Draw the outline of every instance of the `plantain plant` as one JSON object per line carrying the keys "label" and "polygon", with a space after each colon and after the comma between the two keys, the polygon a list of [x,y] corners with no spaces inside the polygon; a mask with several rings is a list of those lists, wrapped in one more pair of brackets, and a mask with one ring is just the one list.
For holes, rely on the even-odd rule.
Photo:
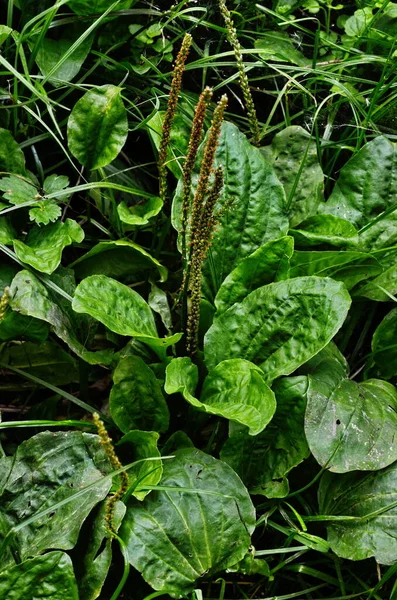
{"label": "plantain plant", "polygon": [[[397,365],[396,334],[397,256],[394,31],[394,3],[273,2],[272,6],[237,1],[207,3],[167,2],[161,7],[136,0],[9,1],[0,33],[0,192],[0,368],[0,599],[109,600],[162,596],[191,599],[231,598],[396,598]],[[258,88],[253,106],[251,88]]]}

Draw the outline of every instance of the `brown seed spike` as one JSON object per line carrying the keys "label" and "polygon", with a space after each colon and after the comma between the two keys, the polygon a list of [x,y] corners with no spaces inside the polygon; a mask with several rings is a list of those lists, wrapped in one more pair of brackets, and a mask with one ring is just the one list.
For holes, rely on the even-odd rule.
{"label": "brown seed spike", "polygon": [[[119,488],[114,495],[109,498],[106,505],[105,520],[108,531],[111,536],[116,533],[114,522],[114,513],[116,504],[124,495],[128,488],[129,482],[128,474],[124,471],[119,474],[120,482]],[[114,449],[112,441],[102,421],[97,413],[93,413],[93,420],[97,430],[101,445],[105,452],[114,470],[118,470],[122,468],[122,465]]]}
{"label": "brown seed spike", "polygon": [[234,26],[231,14],[226,4],[226,0],[219,0],[219,7],[225,22],[228,40],[233,49],[239,74],[240,85],[243,95],[247,111],[249,124],[252,135],[252,142],[258,147],[260,143],[260,129],[255,107],[251,92],[247,75],[245,71],[244,62],[241,50],[241,46],[237,36],[237,32]]}
{"label": "brown seed spike", "polygon": [[192,35],[186,34],[183,39],[182,44],[176,59],[173,74],[170,93],[166,112],[165,112],[162,130],[162,135],[160,143],[158,161],[159,183],[159,191],[160,197],[165,204],[167,191],[166,178],[166,166],[167,150],[170,140],[172,126],[176,111],[182,84],[182,78],[187,58],[192,41]]}
{"label": "brown seed spike", "polygon": [[182,226],[181,230],[182,240],[182,256],[186,259],[186,233],[190,204],[190,197],[192,178],[192,173],[202,135],[205,115],[209,103],[212,97],[212,88],[206,87],[200,96],[195,109],[192,130],[189,142],[187,154],[183,169],[183,182],[182,205]]}
{"label": "brown seed spike", "polygon": [[208,183],[213,167],[215,155],[225,111],[229,100],[225,94],[219,102],[214,112],[213,118],[206,145],[204,150],[204,154],[201,166],[197,188],[193,201],[193,207],[191,219],[191,248],[190,257],[192,257],[200,223],[204,198],[208,191]]}

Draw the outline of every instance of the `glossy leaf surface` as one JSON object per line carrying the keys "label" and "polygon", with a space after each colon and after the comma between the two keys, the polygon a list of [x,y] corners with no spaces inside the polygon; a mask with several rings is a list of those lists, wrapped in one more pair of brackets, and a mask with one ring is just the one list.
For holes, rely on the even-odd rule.
{"label": "glossy leaf surface", "polygon": [[[379,136],[363,146],[360,151],[355,154],[341,170],[333,191],[328,201],[320,207],[322,212],[329,213],[344,218],[360,229],[376,219],[382,212],[394,205],[397,191],[397,185],[393,174],[397,167],[396,162],[397,158],[396,145],[384,136]],[[363,249],[371,250],[391,246],[397,242],[397,217],[395,211],[372,225],[360,234],[360,242]]]}
{"label": "glossy leaf surface", "polygon": [[128,134],[128,124],[125,107],[121,98],[121,88],[111,85],[106,85],[89,90],[75,105],[68,120],[68,143],[70,151],[79,161],[83,165],[89,169],[97,169],[105,166],[115,159],[124,145]]}
{"label": "glossy leaf surface", "polygon": [[167,393],[182,392],[186,400],[195,407],[208,413],[220,416],[248,426],[250,435],[256,435],[262,431],[272,418],[276,408],[276,401],[273,393],[264,380],[262,371],[249,361],[238,359],[227,360],[218,364],[209,374],[204,381],[203,388],[199,400],[194,397],[194,381],[198,379],[197,367],[191,363],[190,358],[175,358],[167,367],[165,389]]}
{"label": "glossy leaf surface", "polygon": [[357,295],[362,296],[374,301],[383,302],[388,302],[393,298],[389,295],[393,296],[397,294],[397,264],[393,264],[392,266],[376,277],[362,285],[357,291]]}
{"label": "glossy leaf surface", "polygon": [[37,318],[50,324],[57,336],[65,342],[70,348],[74,352],[89,364],[109,364],[112,359],[113,351],[105,350],[96,352],[88,351],[79,338],[80,333],[85,334],[85,327],[81,327],[82,322],[74,319],[71,309],[60,303],[54,301],[46,287],[30,272],[22,270],[14,277],[10,289],[10,308],[24,315]]}
{"label": "glossy leaf surface", "polygon": [[[260,150],[273,167],[285,190],[289,212],[290,226],[294,227],[307,218],[315,214],[319,203],[323,200],[324,180],[324,175],[318,160],[316,143],[310,136],[306,130],[299,126],[291,126],[284,129],[274,137],[271,145]],[[261,40],[258,44],[262,44]]]}
{"label": "glossy leaf surface", "polygon": [[15,236],[15,230],[8,218],[6,216],[0,217],[0,243],[6,245],[11,244]]}
{"label": "glossy leaf surface", "polygon": [[154,349],[161,357],[165,356],[165,348],[170,345],[176,343],[182,335],[178,334],[168,338],[160,339],[157,332],[153,314],[149,306],[142,296],[127,286],[103,275],[94,275],[86,278],[77,286],[72,305],[74,310],[78,313],[86,313],[98,320],[112,331],[121,335],[134,337]]}
{"label": "glossy leaf surface", "polygon": [[362,281],[380,274],[383,270],[381,265],[377,259],[369,254],[349,250],[344,252],[336,251],[295,251],[291,259],[290,277],[301,277],[309,275],[315,275],[325,277],[331,277],[336,280],[343,281],[347,289],[349,290]]}
{"label": "glossy leaf surface", "polygon": [[58,221],[44,227],[36,227],[32,229],[27,237],[25,242],[18,240],[14,240],[14,249],[17,256],[21,261],[33,267],[37,270],[45,273],[50,274],[58,267],[61,261],[63,249],[74,242],[79,243],[84,239],[84,231],[77,222],[67,218],[65,222]]}
{"label": "glossy leaf surface", "polygon": [[[0,361],[13,367],[16,367],[55,385],[63,385],[79,381],[79,375],[76,360],[53,341],[48,340],[42,344],[27,342],[21,344],[5,346],[0,353]],[[35,323],[41,323],[47,336],[48,328],[46,330],[46,324],[31,318],[25,317],[27,322],[34,322],[31,326],[32,330],[31,337],[34,330]],[[22,315],[12,312],[11,314],[22,318]],[[0,340],[2,330],[0,323]],[[26,381],[25,386],[31,382]],[[34,382],[31,386],[35,387]]]}
{"label": "glossy leaf surface", "polygon": [[267,31],[261,34],[261,38],[255,42],[255,47],[261,50],[261,56],[266,60],[284,61],[299,65],[305,65],[307,61],[302,53],[298,50],[296,48],[288,34],[283,31]]}
{"label": "glossy leaf surface", "polygon": [[373,556],[381,564],[391,564],[397,560],[397,462],[389,467],[380,471],[368,473],[357,472],[342,474],[325,473],[320,481],[319,495],[320,513],[347,518],[327,524],[328,540],[333,551],[339,556],[353,560],[362,560]]}
{"label": "glossy leaf surface", "polygon": [[348,221],[330,214],[313,215],[302,222],[294,229],[290,230],[291,235],[293,235],[297,246],[309,247],[324,244],[340,247],[358,246],[358,233],[356,228]]}
{"label": "glossy leaf surface", "polygon": [[[182,170],[183,164],[182,159],[186,155],[191,128],[191,124],[183,111],[189,110],[189,105],[183,107],[181,114],[177,111],[171,131],[170,142],[167,149],[167,167],[177,179],[182,175]],[[159,150],[163,123],[164,119],[164,111],[157,111],[152,118],[148,121],[147,126],[148,132],[157,151]],[[183,99],[180,99],[180,100],[183,105]]]}
{"label": "glossy leaf surface", "polygon": [[163,432],[167,430],[169,422],[169,411],[163,396],[160,385],[153,372],[140,357],[132,355],[127,355],[120,360],[113,374],[113,386],[109,398],[111,415],[118,427],[126,434],[131,430],[139,429],[149,431],[156,431]]}
{"label": "glossy leaf surface", "polygon": [[36,598],[45,598],[49,600],[79,600],[78,590],[74,575],[72,562],[69,556],[62,552],[50,552],[41,556],[34,557],[0,572],[0,597],[4,600],[24,600]]}
{"label": "glossy leaf surface", "polygon": [[152,492],[143,502],[133,501],[128,504],[127,511],[120,533],[127,546],[130,562],[153,588],[177,598],[191,591],[201,577],[231,566],[243,558],[250,544],[250,538],[255,526],[255,511],[247,491],[239,478],[228,465],[196,449],[186,449],[175,452],[175,458],[164,462],[164,471],[161,486],[167,489]]}
{"label": "glossy leaf surface", "polygon": [[397,427],[397,391],[393,385],[377,379],[370,379],[361,383],[357,383],[347,378],[344,367],[338,360],[326,358],[317,365],[309,376],[308,400],[305,418],[305,432],[310,449],[317,461],[331,471],[341,473],[357,470],[379,470],[397,460],[397,449],[394,443],[395,432]]}
{"label": "glossy leaf surface", "polygon": [[268,381],[291,373],[320,351],[335,335],[345,320],[351,301],[348,293],[342,284],[326,278],[304,277],[275,283],[259,288],[251,293],[240,303],[233,306],[215,320],[205,337],[205,362],[210,370],[223,360],[240,357],[250,361],[261,367]]}
{"label": "glossy leaf surface", "polygon": [[303,428],[306,403],[307,377],[301,376],[282,379],[275,383],[273,387],[277,402],[277,409],[271,422],[261,434],[251,437],[245,428],[234,428],[222,448],[221,453],[221,459],[231,466],[240,476],[252,494],[259,494],[272,498],[284,497],[289,493],[288,473],[310,455]]}
{"label": "glossy leaf surface", "polygon": [[289,261],[293,252],[293,239],[290,237],[285,237],[278,240],[271,241],[262,246],[252,254],[241,261],[238,265],[226,278],[223,282],[215,298],[215,304],[218,315],[237,302],[241,302],[251,291],[272,282],[287,279],[289,271]]}
{"label": "glossy leaf surface", "polygon": [[150,219],[155,216],[161,211],[163,204],[162,200],[159,198],[153,198],[146,201],[142,204],[130,205],[129,207],[124,201],[118,205],[118,214],[121,221],[129,225],[140,226],[148,224]]}
{"label": "glossy leaf surface", "polygon": [[[13,537],[22,559],[42,552],[47,549],[55,548],[67,550],[74,547],[82,524],[94,506],[106,496],[110,486],[110,481],[101,481],[83,495],[73,500],[73,495],[82,488],[98,480],[111,469],[108,460],[100,444],[97,436],[76,431],[67,432],[42,432],[24,442],[18,447],[15,457],[3,457],[0,462],[0,507],[0,517],[2,525],[2,537],[14,526],[19,525],[37,512],[51,507],[62,500],[70,498],[69,502],[40,518],[35,519],[16,533]],[[9,554],[4,564],[11,559]]]}

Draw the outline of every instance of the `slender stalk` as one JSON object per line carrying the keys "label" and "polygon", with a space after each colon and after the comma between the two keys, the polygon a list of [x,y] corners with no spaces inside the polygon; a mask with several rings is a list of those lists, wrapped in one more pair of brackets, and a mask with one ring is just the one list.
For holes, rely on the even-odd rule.
{"label": "slender stalk", "polygon": [[245,71],[244,62],[241,50],[241,46],[238,38],[236,29],[234,26],[231,14],[226,4],[226,0],[219,0],[219,7],[225,22],[228,40],[233,49],[239,73],[240,86],[242,91],[247,112],[249,124],[252,136],[252,142],[258,147],[260,143],[260,129],[255,107],[251,92],[247,75]]}

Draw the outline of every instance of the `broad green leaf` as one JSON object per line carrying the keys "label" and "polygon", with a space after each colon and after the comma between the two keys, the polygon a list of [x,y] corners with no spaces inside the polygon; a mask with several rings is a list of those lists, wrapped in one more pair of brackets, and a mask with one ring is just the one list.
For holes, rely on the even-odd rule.
{"label": "broad green leaf", "polygon": [[321,514],[336,516],[341,520],[331,522],[327,525],[328,541],[332,549],[338,556],[352,560],[362,560],[373,556],[379,564],[391,564],[397,561],[397,462],[381,471],[366,473],[355,472],[344,474],[325,473],[321,480],[319,490],[319,509]]}
{"label": "broad green leaf", "polygon": [[6,216],[0,217],[0,243],[6,245],[11,244],[16,234],[15,230],[8,218]]}
{"label": "broad green leaf", "polygon": [[397,308],[390,311],[378,326],[373,335],[372,342],[372,352],[376,367],[376,375],[388,379],[394,377],[397,373]]}
{"label": "broad green leaf", "polygon": [[43,598],[50,600],[79,600],[79,596],[71,559],[66,553],[55,551],[40,556],[36,556],[21,563],[10,567],[0,573],[0,597],[4,600],[23,600]]}
{"label": "broad green leaf", "polygon": [[[277,176],[283,185],[285,190],[289,212],[290,226],[294,227],[307,218],[315,214],[319,203],[323,200],[324,184],[324,176],[318,158],[316,144],[306,130],[299,126],[289,126],[275,136],[270,146],[260,149],[265,157],[273,167]],[[256,47],[260,47],[262,41],[258,40]],[[288,38],[287,34],[280,34]]]}
{"label": "broad green leaf", "polygon": [[191,363],[190,358],[175,358],[167,365],[165,389],[168,394],[181,392],[189,403],[199,409],[237,422],[248,427],[250,435],[256,435],[262,431],[271,420],[276,408],[276,403],[274,395],[263,379],[263,371],[248,361],[240,359],[227,360],[218,364],[209,374],[204,381],[203,388],[199,400],[193,396],[194,391],[192,383],[197,377],[197,367]]}
{"label": "broad green leaf", "polygon": [[19,313],[45,321],[52,326],[56,335],[66,343],[73,352],[90,364],[111,364],[113,352],[108,350],[93,352],[89,351],[79,340],[79,333],[86,344],[86,334],[85,327],[81,327],[81,322],[73,319],[73,311],[66,309],[59,301],[59,297],[55,303],[48,290],[32,273],[22,269],[14,278],[10,288],[10,307]]}
{"label": "broad green leaf", "polygon": [[[68,5],[76,14],[81,15],[99,15],[109,8],[113,4],[112,0],[69,0]],[[116,10],[122,10],[129,9],[135,0],[123,0],[117,5]]]}
{"label": "broad green leaf", "polygon": [[128,122],[125,108],[121,96],[121,88],[111,85],[104,85],[90,90],[75,104],[68,120],[67,130],[69,150],[88,170],[102,168],[116,158],[126,141],[128,133]]}
{"label": "broad green leaf", "polygon": [[371,299],[370,300],[381,302],[390,302],[391,299],[390,294],[394,296],[397,294],[397,264],[393,264],[393,265],[375,278],[359,287],[355,294]]}
{"label": "broad green leaf", "polygon": [[136,204],[128,206],[124,201],[120,203],[117,208],[119,217],[122,222],[129,225],[139,226],[148,224],[150,219],[161,211],[163,204],[162,200],[159,198],[154,198],[147,200],[142,204]]}
{"label": "broad green leaf", "polygon": [[277,240],[273,240],[260,247],[252,254],[241,261],[238,265],[226,278],[223,282],[215,298],[215,304],[218,315],[222,313],[235,303],[240,302],[251,292],[256,289],[271,282],[286,279],[288,278],[289,270],[289,261],[293,252],[293,239],[290,237],[284,237]]}
{"label": "broad green leaf", "polygon": [[31,229],[26,239],[26,243],[14,239],[14,249],[18,258],[23,262],[30,265],[39,271],[50,274],[58,267],[61,261],[63,249],[74,242],[79,243],[83,241],[84,237],[84,231],[77,222],[67,218],[65,222],[58,221],[55,223],[41,227],[37,226]]}
{"label": "broad green leaf", "polygon": [[0,171],[3,172],[18,174],[24,176],[26,175],[25,158],[23,153],[18,144],[14,139],[10,131],[0,127]]}
{"label": "broad green leaf", "polygon": [[[222,166],[225,178],[225,184],[215,212],[222,211],[222,215],[214,233],[209,255],[204,268],[204,273],[207,283],[205,287],[206,294],[210,297],[215,295],[224,279],[237,265],[242,259],[248,256],[268,241],[279,238],[287,233],[288,220],[285,208],[285,195],[283,187],[277,178],[273,169],[264,158],[259,149],[251,146],[245,136],[231,123],[225,122],[222,126],[219,143],[216,153],[216,166]],[[182,183],[180,179],[172,210],[173,225],[179,232],[181,228],[181,201]],[[196,189],[199,169],[202,161],[203,146],[201,145],[193,174],[192,193]]]}
{"label": "broad green leaf", "polygon": [[[82,564],[80,562],[76,565],[79,593],[79,600],[95,600],[100,597],[101,591],[112,562],[112,538],[109,537],[105,518],[106,508],[106,502],[102,502],[100,506],[99,510],[92,524],[89,534],[87,547]],[[126,508],[122,502],[118,501],[115,506],[114,517],[113,522],[117,531],[125,514]]]}
{"label": "broad green leaf", "polygon": [[150,269],[154,269],[158,270],[160,277],[160,281],[165,281],[167,277],[167,269],[161,265],[158,261],[139,245],[127,240],[117,240],[106,242],[100,242],[71,265],[74,269],[78,278],[83,278],[90,275],[99,274],[116,277],[131,276],[139,277],[144,272]]}
{"label": "broad green leaf", "polygon": [[289,491],[289,486],[287,474],[310,455],[304,432],[304,415],[306,404],[307,378],[303,376],[280,379],[273,387],[277,402],[277,409],[271,422],[262,433],[254,437],[250,436],[245,428],[237,428],[225,443],[221,451],[221,459],[231,466],[240,476],[251,493],[264,495],[270,498],[285,497]]}
{"label": "broad green leaf", "polygon": [[163,396],[160,385],[153,372],[139,356],[127,355],[120,360],[113,374],[113,385],[110,395],[109,404],[112,417],[118,427],[125,433],[136,429],[163,432],[168,429],[169,421],[169,411]]}
{"label": "broad green leaf", "polygon": [[[41,344],[37,344],[30,342],[14,345],[7,345],[0,353],[0,361],[23,370],[54,385],[60,386],[79,381],[78,367],[74,358],[61,349],[58,345],[51,341],[47,341]],[[45,323],[25,317],[27,321],[32,321],[45,327]],[[0,326],[0,340],[1,338],[1,324]],[[25,386],[30,382],[26,381]],[[15,315],[18,313],[10,313]]]}
{"label": "broad green leaf", "polygon": [[38,51],[35,60],[42,74],[46,76],[51,72],[52,74],[48,81],[55,86],[59,86],[72,80],[80,70],[90,51],[93,37],[92,35],[83,40],[69,57],[54,71],[53,70],[62,58],[84,31],[85,27],[73,27],[67,26],[56,39],[45,37],[40,43]]}
{"label": "broad green leaf", "polygon": [[[369,142],[347,162],[340,172],[338,180],[328,201],[320,206],[320,212],[329,213],[347,220],[360,229],[376,219],[382,212],[392,207],[396,202],[397,184],[393,175],[397,167],[397,160],[396,145],[385,137],[380,136]],[[373,225],[360,234],[360,244],[363,249],[373,250],[394,245],[397,241],[397,215],[395,211]]]}
{"label": "broad green leaf", "polygon": [[207,368],[210,370],[224,360],[237,357],[246,359],[260,366],[268,382],[281,376],[290,374],[326,346],[341,327],[347,315],[351,302],[350,297],[343,284],[327,278],[311,277],[302,277],[270,284],[253,291],[240,303],[233,306],[217,318],[205,337],[204,351]]}
{"label": "broad green leaf", "polygon": [[22,177],[15,175],[11,175],[6,177],[2,177],[0,180],[0,190],[4,192],[3,197],[9,202],[14,205],[18,205],[27,202],[32,202],[35,200],[40,201],[41,197],[33,183]]}
{"label": "broad green leaf", "polygon": [[249,494],[239,478],[228,465],[196,449],[184,449],[176,452],[174,459],[164,461],[164,471],[161,486],[169,489],[154,491],[141,503],[136,500],[130,502],[127,507],[127,513],[119,533],[126,544],[130,562],[154,589],[178,598],[193,590],[197,581],[204,576],[217,572],[235,564],[244,557],[250,544],[250,537],[255,527],[255,512]]}
{"label": "broad green leaf", "polygon": [[152,311],[147,303],[137,292],[113,279],[102,275],[94,275],[84,279],[76,289],[72,305],[75,312],[88,314],[102,323],[110,330],[121,335],[133,337],[151,347],[161,358],[165,357],[166,348],[170,345],[174,344],[180,339],[181,333],[161,340],[158,336]]}
{"label": "broad green leaf", "polygon": [[[0,534],[3,538],[13,526],[18,525],[36,513],[50,507],[69,497],[71,501],[56,509],[51,513],[36,519],[20,529],[13,537],[13,541],[22,559],[52,548],[66,550],[74,547],[82,524],[94,506],[106,496],[110,487],[110,481],[100,481],[85,494],[73,500],[71,496],[81,489],[99,480],[105,474],[111,471],[111,467],[97,436],[76,431],[60,432],[47,432],[38,434],[23,442],[18,448],[14,457],[5,457],[0,460]],[[8,556],[2,564],[6,566],[12,555],[7,551]]]}
{"label": "broad green leaf", "polygon": [[205,405],[207,412],[212,412],[242,424],[248,426],[250,435],[256,435],[262,431],[271,420],[276,409],[276,400],[272,391],[265,382],[262,371],[257,367],[248,361],[238,358],[221,362],[213,369],[205,379],[200,397],[201,402]]}
{"label": "broad green leaf", "polygon": [[357,470],[379,470],[397,460],[397,446],[393,443],[397,424],[397,392],[394,386],[381,380],[371,379],[361,383],[357,383],[347,378],[344,366],[337,360],[329,358],[324,360],[315,367],[309,376],[309,382],[305,420],[305,433],[311,452],[321,466],[325,466],[328,470],[339,473]]}
{"label": "broad green leaf", "polygon": [[[396,145],[385,137],[380,136],[368,143],[356,154],[355,154],[341,171],[334,190],[326,206],[334,212],[338,209],[346,214],[350,221],[361,227],[379,215],[379,213],[388,208],[395,203],[396,184],[393,180],[392,174],[396,161]],[[338,208],[338,201],[342,203]]]}
{"label": "broad green leaf", "polygon": [[260,39],[255,40],[255,48],[263,51],[260,55],[264,60],[283,61],[302,66],[306,65],[308,61],[300,51],[296,49],[291,39],[288,34],[282,31],[268,31],[260,33]]}
{"label": "broad green leaf", "polygon": [[331,277],[336,280],[343,281],[347,289],[350,290],[361,281],[375,276],[382,272],[382,267],[378,261],[369,254],[353,251],[295,251],[290,262],[290,278],[312,275],[324,277]]}
{"label": "broad green leaf", "polygon": [[[45,179],[43,186],[46,195],[53,194],[59,191],[63,190],[69,186],[69,180],[68,176],[52,174]],[[64,200],[66,196],[62,196]]]}
{"label": "broad green leaf", "polygon": [[44,199],[39,202],[37,206],[29,210],[29,214],[30,220],[35,222],[38,225],[47,225],[51,222],[55,221],[61,216],[62,212],[60,207],[55,201],[48,199]]}
{"label": "broad green leaf", "polygon": [[347,19],[344,25],[344,28],[347,35],[351,37],[361,37],[367,30],[371,22],[373,17],[371,8],[366,6],[355,11],[354,14]]}
{"label": "broad green leaf", "polygon": [[300,223],[299,227],[289,231],[294,238],[297,246],[314,246],[322,244],[328,244],[333,246],[342,247],[357,246],[358,242],[358,233],[354,225],[342,218],[329,214],[321,214],[312,216]]}
{"label": "broad green leaf", "polygon": [[[152,431],[148,431],[132,430],[125,434],[117,445],[125,445],[128,452],[128,463],[161,456],[158,446],[159,433]],[[138,487],[133,491],[133,495],[139,500],[143,500],[150,492],[150,490],[138,491],[141,486],[147,486],[156,485],[160,482],[163,472],[162,461],[158,460],[146,460],[131,468],[128,473],[129,475],[130,486],[135,485]]]}
{"label": "broad green leaf", "polygon": [[198,368],[189,357],[179,357],[172,359],[166,368],[166,378],[164,388],[167,394],[182,393],[185,399],[192,403],[197,401],[194,395],[199,379]]}

